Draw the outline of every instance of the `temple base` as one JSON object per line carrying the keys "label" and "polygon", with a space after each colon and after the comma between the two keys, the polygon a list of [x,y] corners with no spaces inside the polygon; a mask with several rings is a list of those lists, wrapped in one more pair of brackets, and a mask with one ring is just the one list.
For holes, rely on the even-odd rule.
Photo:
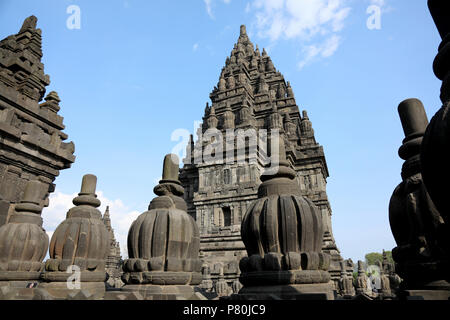
{"label": "temple base", "polygon": [[404,286],[405,287],[398,292],[398,298],[402,300],[450,300],[450,283],[444,280],[428,283],[427,285],[419,286],[414,286],[412,285],[408,287]]}
{"label": "temple base", "polygon": [[206,300],[206,298],[198,292],[196,292],[192,286],[186,285],[163,285],[141,284],[129,284],[121,288],[120,293],[116,294],[138,293],[145,300]]}
{"label": "temple base", "polygon": [[48,294],[48,299],[62,300],[98,300],[103,299],[106,291],[104,282],[80,282],[78,287],[69,288],[68,283],[64,282],[50,282],[48,283],[41,283],[39,286],[40,289],[44,291]]}
{"label": "temple base", "polygon": [[334,300],[334,285],[332,281],[327,283],[305,284],[300,284],[264,286],[259,286],[245,287],[240,290],[239,293],[231,296],[231,300]]}

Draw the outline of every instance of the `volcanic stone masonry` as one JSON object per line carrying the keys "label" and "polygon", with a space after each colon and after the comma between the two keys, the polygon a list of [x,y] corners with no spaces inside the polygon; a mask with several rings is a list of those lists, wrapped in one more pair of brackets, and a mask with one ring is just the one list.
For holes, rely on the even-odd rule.
{"label": "volcanic stone masonry", "polygon": [[141,214],[131,225],[128,235],[128,250],[129,258],[124,263],[124,273],[122,277],[125,284],[121,291],[128,293],[138,293],[145,299],[195,299],[196,295],[192,286],[201,284],[202,278],[201,271],[202,263],[199,257],[199,249],[200,241],[198,228],[193,218],[186,213],[187,206],[183,198],[184,189],[178,179],[179,160],[176,155],[170,154],[165,156],[163,168],[162,179],[154,189],[154,193],[159,196],[151,201],[147,211]]}
{"label": "volcanic stone masonry", "polygon": [[[323,149],[315,140],[313,128],[306,111],[300,115],[290,83],[286,82],[282,74],[276,70],[272,61],[264,49],[261,54],[257,45],[255,49],[246,32],[246,27],[242,24],[238,40],[221,72],[218,84],[209,95],[213,105],[207,104],[201,128],[198,133],[203,135],[209,128],[218,128],[226,137],[226,131],[236,129],[251,130],[270,129],[271,121],[280,121],[286,136],[286,157],[296,172],[295,180],[302,194],[310,199],[318,208],[324,221],[323,250],[332,256],[329,272],[337,287],[341,272],[340,263],[342,259],[333,237],[331,221],[331,207],[326,194],[326,179],[329,175]],[[253,201],[257,199],[257,191],[261,181],[259,177],[263,171],[262,150],[258,150],[256,157],[250,152],[252,146],[247,146],[245,163],[223,163],[213,164],[197,160],[208,145],[205,139],[194,142],[191,135],[183,167],[180,171],[180,180],[185,190],[185,197],[188,207],[188,213],[195,218],[200,229],[201,241],[200,249],[210,267],[213,280],[217,282],[221,265],[223,265],[225,278],[230,286],[237,277],[238,262],[246,253],[241,237],[240,227],[243,216]],[[225,141],[231,144],[234,154],[238,153],[240,146],[236,141]],[[348,277],[352,277],[352,263],[345,263]],[[224,159],[227,154],[224,147]]]}
{"label": "volcanic stone masonry", "polygon": [[393,192],[389,206],[389,216],[391,228],[397,245],[391,253],[396,264],[395,270],[404,280],[400,285],[398,294],[401,299],[417,298],[434,300],[439,299],[446,300],[450,298],[449,270],[450,266],[449,192],[448,183],[450,176],[448,152],[450,143],[450,118],[448,114],[450,106],[450,82],[449,78],[450,66],[450,5],[448,1],[440,0],[428,0],[428,6],[442,40],[433,67],[435,75],[442,80],[440,99],[443,105],[429,123],[422,102],[417,99],[408,99],[399,104],[398,110],[405,135],[402,145],[399,150],[399,155],[404,161],[401,174],[403,180]]}
{"label": "volcanic stone masonry", "polygon": [[69,168],[75,159],[73,142],[64,142],[68,137],[64,132],[63,117],[58,115],[60,99],[55,91],[50,92],[45,98],[45,103],[41,101],[50,82],[49,76],[44,73],[44,67],[41,61],[42,56],[41,41],[41,30],[36,28],[37,18],[31,15],[24,22],[19,32],[0,41],[0,226],[6,223],[14,211],[14,207],[22,198],[27,181],[34,180],[40,181],[44,194],[38,205],[47,206],[49,193],[53,192],[55,187],[53,183],[60,170]]}
{"label": "volcanic stone masonry", "polygon": [[120,246],[119,242],[115,239],[114,231],[111,225],[111,221],[109,209],[109,206],[107,206],[104,214],[102,219],[104,223],[109,234],[110,243],[109,250],[106,262],[105,268],[108,275],[107,286],[115,288],[119,288],[124,285],[121,280],[122,270],[122,263],[123,263],[120,251]]}
{"label": "volcanic stone masonry", "polygon": [[333,300],[335,288],[328,271],[330,264],[330,255],[322,250],[324,225],[322,215],[317,207],[310,199],[301,195],[301,191],[294,179],[296,174],[286,159],[284,133],[279,139],[279,150],[270,150],[279,153],[279,168],[276,174],[266,174],[261,176],[262,183],[258,189],[258,200],[254,201],[243,217],[241,228],[242,237],[248,256],[240,259],[240,269],[242,273],[239,281],[244,285],[237,295],[233,295],[231,299],[244,300],[266,300],[270,299],[283,300],[301,300],[305,299],[324,300]]}

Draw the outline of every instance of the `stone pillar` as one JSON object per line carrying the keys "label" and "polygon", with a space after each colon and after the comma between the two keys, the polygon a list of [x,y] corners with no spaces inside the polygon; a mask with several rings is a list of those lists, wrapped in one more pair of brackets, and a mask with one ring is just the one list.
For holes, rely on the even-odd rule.
{"label": "stone pillar", "polygon": [[[101,213],[97,208],[101,204],[95,193],[97,180],[96,175],[88,174],[83,176],[80,194],[72,200],[75,206],[68,211],[66,219],[56,228],[51,239],[49,253],[51,258],[46,261],[45,272],[43,277],[46,282],[41,287],[46,289],[51,296],[65,299],[81,294],[83,299],[102,299],[105,292],[106,271],[105,265],[110,243],[109,234],[103,222]],[[70,281],[75,278],[75,282]]]}
{"label": "stone pillar", "polygon": [[169,154],[165,156],[162,179],[154,189],[155,194],[159,196],[152,200],[147,211],[143,213],[132,223],[128,235],[128,250],[129,258],[124,263],[124,274],[122,278],[126,285],[122,289],[123,293],[137,291],[146,299],[188,299],[194,296],[193,286],[201,283],[202,279],[201,271],[202,263],[199,257],[200,238],[197,224],[191,216],[186,213],[187,205],[182,197],[184,192],[183,188],[178,180],[178,159],[176,155]]}
{"label": "stone pillar", "polygon": [[[28,181],[21,202],[15,205],[15,210],[7,223],[0,227],[0,286],[4,286],[13,285],[17,287],[25,288],[29,282],[39,282],[41,271],[45,268],[42,262],[45,257],[48,247],[49,239],[45,231],[42,227],[43,221],[41,217],[42,206],[40,205],[45,193],[45,185],[37,181]],[[14,284],[10,283],[3,281],[15,282]]]}

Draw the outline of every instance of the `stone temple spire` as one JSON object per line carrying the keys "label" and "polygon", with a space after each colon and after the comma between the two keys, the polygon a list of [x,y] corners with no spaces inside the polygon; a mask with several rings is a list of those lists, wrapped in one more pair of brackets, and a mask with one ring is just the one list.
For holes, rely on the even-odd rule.
{"label": "stone temple spire", "polygon": [[62,170],[70,167],[75,159],[73,142],[64,142],[68,137],[64,130],[63,118],[58,114],[61,100],[55,91],[50,92],[42,102],[51,78],[44,73],[41,31],[37,27],[37,20],[36,16],[29,16],[24,22],[18,33],[11,35],[0,41],[0,154],[0,192],[2,200],[0,200],[0,226],[6,223],[14,212],[14,206],[20,203],[28,181],[38,180],[42,183],[43,193],[39,205],[44,206],[48,205],[48,195],[56,189],[53,182]]}
{"label": "stone temple spire", "polygon": [[[213,265],[220,259],[224,266],[230,286],[236,274],[237,257],[232,262],[228,260],[230,250],[223,245],[232,239],[240,239],[240,223],[252,200],[256,199],[262,168],[269,148],[260,148],[258,152],[251,151],[250,144],[256,145],[255,133],[258,135],[265,131],[268,138],[272,136],[269,131],[273,129],[278,129],[283,142],[285,155],[297,174],[299,189],[317,205],[327,220],[324,224],[324,250],[332,256],[330,271],[333,281],[337,282],[340,277],[341,270],[339,262],[341,259],[331,231],[331,208],[326,195],[326,181],[328,171],[323,149],[315,140],[310,120],[307,115],[302,118],[291,85],[277,69],[274,62],[264,48],[260,50],[250,40],[246,27],[242,25],[239,29],[239,35],[217,78],[218,82],[210,94],[211,103],[203,118],[202,133],[210,129],[218,129],[225,139],[226,148],[215,150],[215,154],[223,152],[221,159],[227,159],[223,165],[219,163],[207,168],[203,165],[201,156],[193,158],[200,160],[192,165],[186,162],[180,173],[180,180],[186,190],[185,197],[188,207],[188,213],[195,218],[205,238],[203,250],[206,260],[214,271]],[[198,138],[193,149],[200,155],[212,145],[207,143],[206,134]],[[228,252],[220,258],[213,255],[219,251],[213,242],[206,243],[207,236],[213,236]],[[222,216],[227,217],[227,228],[232,235],[216,237]],[[238,130],[245,136],[244,143],[239,143],[238,138],[231,142],[226,133],[233,129]],[[238,240],[233,240],[234,257],[245,254],[243,243]],[[216,282],[218,274],[212,272],[212,279]],[[230,161],[230,154],[235,155],[235,160]],[[244,163],[238,163],[239,159],[246,159]],[[203,111],[204,105],[199,110]]]}
{"label": "stone temple spire", "polygon": [[50,82],[49,76],[44,73],[44,67],[41,62],[42,54],[42,46],[41,29],[36,29],[37,19],[35,16],[29,16],[24,22],[18,34],[10,36],[0,42],[0,50],[3,56],[0,62],[0,69],[5,68],[13,70],[13,74],[6,75],[0,78],[1,82],[7,81],[6,83],[15,87],[20,92],[32,99],[38,101],[42,99],[45,93],[45,88]]}
{"label": "stone temple spire", "polygon": [[116,241],[113,228],[112,229],[111,222],[109,206],[107,206],[104,214],[102,219],[105,226],[109,234],[109,241],[110,239],[108,255],[106,259],[105,268],[108,276],[107,284],[112,287],[119,287],[123,284],[120,279],[122,274],[121,270],[122,264],[122,259],[120,251],[120,245],[118,241]]}

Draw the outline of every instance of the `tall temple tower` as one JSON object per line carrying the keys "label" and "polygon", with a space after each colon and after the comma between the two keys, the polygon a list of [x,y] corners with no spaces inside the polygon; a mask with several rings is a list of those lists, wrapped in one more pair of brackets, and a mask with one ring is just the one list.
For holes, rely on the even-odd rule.
{"label": "tall temple tower", "polygon": [[[205,262],[210,265],[213,280],[218,277],[220,268],[223,267],[225,278],[230,284],[237,276],[239,258],[246,255],[245,247],[241,240],[240,229],[242,218],[248,208],[257,197],[258,186],[262,183],[259,178],[264,169],[264,157],[268,154],[260,142],[261,132],[279,128],[285,141],[286,157],[296,172],[296,180],[303,195],[312,200],[319,208],[323,218],[325,231],[323,250],[331,254],[332,258],[330,272],[333,280],[338,281],[340,274],[340,263],[342,259],[333,237],[331,222],[332,211],[326,193],[326,179],[329,175],[323,149],[315,140],[314,131],[306,111],[300,114],[291,85],[276,68],[264,49],[261,54],[258,46],[254,47],[246,32],[246,27],[241,25],[239,38],[221,71],[218,84],[210,94],[211,106],[207,103],[202,125],[197,132],[199,138],[195,143],[192,136],[188,144],[184,166],[180,171],[180,179],[185,189],[185,199],[188,205],[188,211],[197,221],[201,234],[201,253]],[[222,134],[223,148],[215,150],[215,154],[223,152],[223,161],[206,161],[202,155],[213,147],[208,130],[217,130]],[[244,133],[244,143],[239,143],[239,138],[232,138]],[[246,154],[242,161],[237,161],[242,150]],[[252,135],[259,138],[252,141]]]}
{"label": "tall temple tower", "polygon": [[121,287],[123,284],[121,280],[122,270],[122,259],[120,251],[120,246],[119,242],[115,240],[114,230],[111,225],[111,221],[109,209],[109,206],[107,206],[104,214],[102,220],[109,234],[109,239],[110,241],[108,254],[105,267],[109,277],[107,284],[111,287]]}

